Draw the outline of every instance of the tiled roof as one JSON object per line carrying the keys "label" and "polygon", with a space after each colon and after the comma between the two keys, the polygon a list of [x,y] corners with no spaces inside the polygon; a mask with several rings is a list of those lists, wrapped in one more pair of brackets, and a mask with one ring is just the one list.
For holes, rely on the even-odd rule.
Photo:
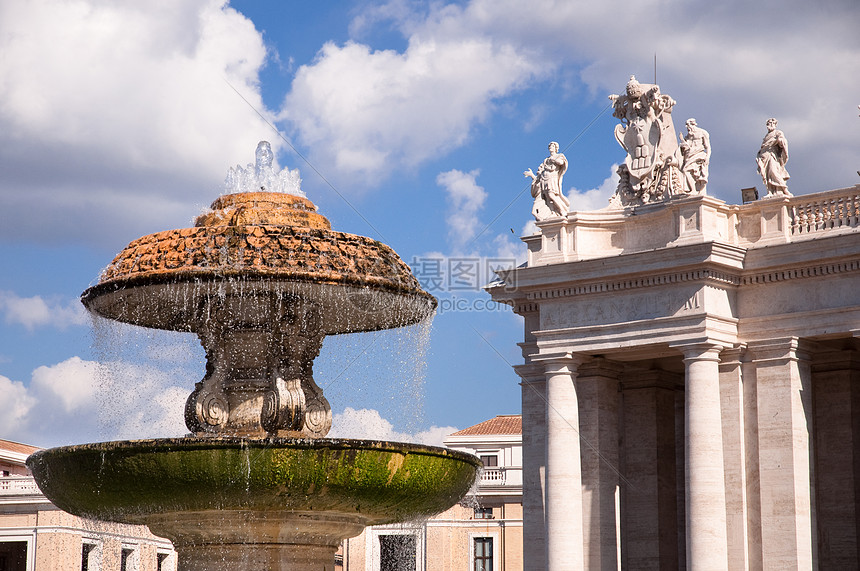
{"label": "tiled roof", "polygon": [[33,446],[10,441],[6,440],[0,439],[0,450],[3,450],[15,453],[27,454],[28,455],[39,450],[41,448]]}
{"label": "tiled roof", "polygon": [[450,436],[473,435],[522,434],[522,419],[521,415],[499,415],[493,418],[454,433]]}

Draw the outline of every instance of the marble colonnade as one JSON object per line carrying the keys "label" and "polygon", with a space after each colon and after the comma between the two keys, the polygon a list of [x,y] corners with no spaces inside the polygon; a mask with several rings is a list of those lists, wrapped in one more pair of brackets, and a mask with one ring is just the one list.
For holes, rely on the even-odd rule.
{"label": "marble colonnade", "polygon": [[[523,402],[525,569],[779,569],[858,568],[860,560],[860,426],[860,248],[860,187],[798,197],[769,199],[737,207],[703,195],[624,212],[575,213],[537,223],[541,233],[524,238],[530,249],[529,265],[508,272],[488,288],[494,299],[511,304],[524,319],[523,364],[515,367],[522,381]],[[796,223],[815,208],[838,212],[841,222],[815,226]]]}

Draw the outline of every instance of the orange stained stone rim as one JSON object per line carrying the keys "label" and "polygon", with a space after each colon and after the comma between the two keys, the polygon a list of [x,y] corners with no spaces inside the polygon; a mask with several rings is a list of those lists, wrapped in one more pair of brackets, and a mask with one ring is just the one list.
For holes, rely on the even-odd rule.
{"label": "orange stained stone rim", "polygon": [[[182,283],[217,283],[229,281],[296,283],[347,286],[365,291],[392,294],[399,298],[421,298],[420,308],[399,325],[413,323],[432,313],[436,305],[436,298],[423,290],[409,267],[389,246],[370,238],[331,230],[329,220],[317,213],[315,205],[306,198],[281,193],[255,192],[220,196],[212,205],[212,210],[197,217],[195,227],[163,231],[138,238],[125,247],[103,271],[97,284],[82,293],[82,302],[91,310],[106,317],[136,323],[127,310],[124,316],[115,316],[110,308],[115,303],[99,303],[98,299],[106,294],[121,294],[128,302],[133,296],[137,309],[146,310],[146,296],[134,296],[130,291],[141,287]],[[141,325],[163,327],[143,318]],[[381,323],[367,326],[375,329],[383,327]]]}
{"label": "orange stained stone rim", "polygon": [[212,205],[212,211],[198,216],[194,228],[163,231],[138,238],[121,251],[102,273],[97,288],[107,283],[170,275],[206,278],[237,275],[286,278],[332,284],[368,285],[391,291],[425,294],[411,270],[390,247],[370,238],[331,230],[329,220],[316,212],[316,208],[307,198],[277,193],[260,192],[226,195],[218,198]]}

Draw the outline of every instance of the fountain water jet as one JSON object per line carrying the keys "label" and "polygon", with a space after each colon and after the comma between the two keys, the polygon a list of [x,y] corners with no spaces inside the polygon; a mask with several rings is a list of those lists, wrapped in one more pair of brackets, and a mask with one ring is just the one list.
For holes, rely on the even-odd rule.
{"label": "fountain water jet", "polygon": [[[462,497],[470,487],[480,462],[472,456],[441,448],[399,443],[323,438],[331,427],[331,408],[313,377],[313,362],[326,335],[384,329],[416,323],[433,313],[436,299],[422,290],[406,264],[387,246],[371,239],[334,231],[309,200],[297,195],[267,192],[244,192],[220,196],[192,227],[144,236],[128,245],[102,273],[99,283],[84,292],[81,300],[91,312],[115,320],[151,328],[196,332],[207,354],[206,373],[187,400],[184,419],[193,436],[186,438],[100,443],[49,449],[35,454],[27,461],[43,493],[60,508],[80,516],[144,525],[175,543],[182,571],[244,569],[314,570],[331,569],[337,544],[369,525],[402,521],[441,512]],[[258,169],[270,181],[273,173]]]}

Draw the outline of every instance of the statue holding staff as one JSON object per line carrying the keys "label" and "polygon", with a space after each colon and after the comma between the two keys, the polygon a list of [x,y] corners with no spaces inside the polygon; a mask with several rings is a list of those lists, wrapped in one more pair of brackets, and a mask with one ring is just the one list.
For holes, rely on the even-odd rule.
{"label": "statue holding staff", "polygon": [[536,175],[530,168],[524,172],[524,176],[532,178],[531,193],[535,200],[532,213],[537,221],[554,215],[563,216],[567,214],[571,202],[563,195],[562,186],[563,176],[568,167],[568,162],[565,156],[558,152],[559,148],[558,142],[549,142],[548,147],[550,154],[539,167]]}

